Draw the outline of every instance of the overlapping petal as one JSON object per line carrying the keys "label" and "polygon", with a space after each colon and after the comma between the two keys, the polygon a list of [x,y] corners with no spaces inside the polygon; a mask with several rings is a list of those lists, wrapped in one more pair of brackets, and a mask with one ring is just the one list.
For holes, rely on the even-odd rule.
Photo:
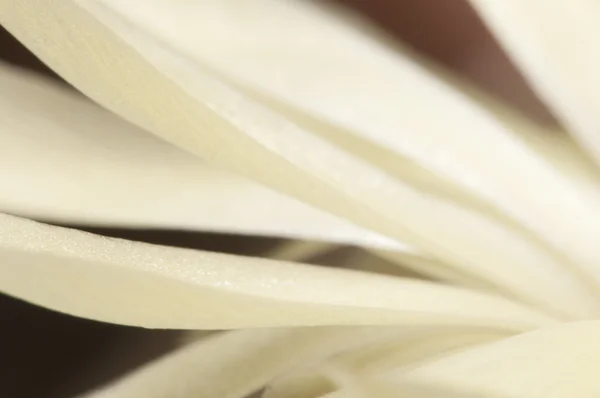
{"label": "overlapping petal", "polygon": [[0,289],[4,292],[37,304],[74,315],[109,322],[157,328],[210,329],[281,326],[419,324],[424,325],[459,325],[507,330],[524,330],[555,321],[540,312],[492,295],[430,283],[358,272],[158,246],[97,236],[69,229],[54,227],[3,214],[0,219]]}
{"label": "overlapping petal", "polygon": [[[464,287],[361,272],[173,248],[107,238],[0,213],[0,291],[47,308],[100,321],[155,328],[204,329],[247,329],[216,335],[189,346],[90,396],[103,398],[191,396],[240,398],[272,381],[267,397],[449,396],[518,398],[599,396],[595,375],[600,353],[598,321],[554,326],[559,321],[596,317],[600,312],[600,245],[600,178],[565,132],[536,125],[404,49],[391,45],[356,16],[326,9],[315,1],[237,0],[149,0],[141,3],[112,0],[0,0],[0,22],[54,70],[106,110],[32,75],[0,65],[0,211],[60,222],[189,229],[275,236],[363,246],[378,256]],[[595,156],[599,156],[596,65],[600,62],[593,35],[595,6],[588,0],[569,3],[471,0],[557,115]],[[312,243],[285,248],[277,256],[298,260],[327,246]],[[499,341],[497,337],[524,332]]]}
{"label": "overlapping petal", "polygon": [[[597,313],[597,302],[584,286],[593,282],[583,274],[596,272],[589,267],[597,245],[590,245],[595,223],[592,217],[581,218],[575,213],[567,224],[554,222],[544,217],[543,233],[561,239],[558,251],[569,241],[578,240],[566,253],[551,256],[532,236],[513,225],[500,222],[493,217],[424,191],[412,183],[397,178],[362,156],[293,121],[225,82],[193,53],[177,51],[177,43],[166,43],[144,30],[111,7],[114,3],[93,1],[56,3],[38,0],[34,3],[0,3],[0,18],[22,41],[87,95],[130,120],[194,153],[370,229],[407,243],[426,255],[477,275],[482,263],[499,270],[518,264],[505,274],[515,277],[498,284],[527,302],[549,306],[551,311],[565,312],[561,301],[553,300],[556,287],[565,290],[569,309],[579,308],[583,317]],[[492,162],[505,144],[508,163],[523,152],[507,131],[489,117],[478,113],[456,126],[456,133],[468,130],[467,125],[483,120],[494,140],[490,153],[482,149],[473,156],[451,150],[455,146],[472,149],[478,144],[457,136],[443,152],[456,155],[467,174],[493,167],[493,173],[481,177],[497,187],[501,181],[513,184],[506,172]],[[545,163],[524,155],[531,189],[545,180],[559,194],[552,200],[562,206],[567,201],[564,214],[552,211],[552,217],[565,218],[572,204],[582,211],[580,196],[574,197],[569,189],[560,188],[565,181],[548,171]],[[427,100],[450,97],[446,104],[460,107],[453,90],[402,61],[418,75],[398,74],[400,80],[420,81]],[[533,278],[513,273],[528,262],[544,264],[528,268],[532,272],[543,271],[537,279],[540,292],[525,291],[516,284]],[[260,8],[269,2],[256,2],[254,11],[276,21],[280,8]],[[520,203],[518,208],[527,212],[550,211],[549,206],[531,203]],[[566,260],[565,256],[572,260],[585,258],[583,271]],[[320,28],[328,19],[309,13]],[[501,191],[522,195],[512,184]],[[428,140],[440,138],[437,131],[422,135]],[[482,160],[487,166],[463,163]],[[284,19],[291,25],[295,21],[288,13]],[[37,39],[42,29],[44,33],[44,44]],[[303,16],[304,6],[299,6],[296,15]],[[151,7],[167,3],[149,2]],[[444,106],[444,113],[455,115]],[[577,226],[567,228],[577,219]]]}
{"label": "overlapping petal", "polygon": [[0,210],[6,212],[57,222],[135,227],[170,228],[274,236],[378,247],[403,252],[410,250],[404,245],[360,228],[239,177],[208,166],[205,162],[158,139],[94,105],[75,93],[33,74],[1,64],[0,74]]}
{"label": "overlapping petal", "polygon": [[600,52],[598,44],[596,17],[600,11],[600,5],[592,0],[579,0],[566,2],[558,0],[547,1],[537,0],[524,2],[516,0],[498,2],[487,0],[470,0],[522,71],[529,81],[555,113],[571,130],[581,143],[598,161],[600,157],[600,142],[598,114],[600,79],[597,72],[597,66],[600,61]]}
{"label": "overlapping petal", "polygon": [[264,386],[274,378],[291,369],[321,361],[337,353],[355,349],[362,346],[421,333],[423,329],[408,327],[404,328],[388,327],[381,328],[369,327],[340,327],[326,328],[267,329],[261,329],[226,332],[206,338],[183,348],[125,377],[111,385],[86,396],[92,398],[124,398],[141,396],[149,398],[193,397],[212,398],[242,398]]}

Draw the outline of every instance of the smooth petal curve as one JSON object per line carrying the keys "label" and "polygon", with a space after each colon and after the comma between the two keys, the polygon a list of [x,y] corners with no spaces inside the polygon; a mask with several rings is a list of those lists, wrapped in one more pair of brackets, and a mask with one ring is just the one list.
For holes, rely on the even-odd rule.
{"label": "smooth petal curve", "polygon": [[600,66],[600,50],[596,17],[600,11],[600,5],[592,0],[578,0],[566,2],[558,0],[540,0],[526,1],[512,0],[499,2],[487,0],[470,0],[485,20],[533,86],[561,120],[569,127],[585,149],[595,156],[597,162],[600,162],[600,123],[597,116],[600,111],[600,80],[597,71]]}
{"label": "smooth petal curve", "polygon": [[[401,366],[417,366],[422,362],[445,354],[449,351],[453,351],[499,339],[506,336],[487,333],[478,333],[471,330],[439,330],[424,330],[419,333],[412,334],[408,333],[398,338],[387,340],[344,352],[329,359],[326,363],[342,369],[349,374],[349,378],[360,379],[367,378],[374,374],[379,374]],[[265,391],[262,398],[314,398],[328,393],[337,389],[328,376],[327,370],[322,366],[314,366],[307,370],[295,370],[271,383]]]}
{"label": "smooth petal curve", "polygon": [[73,92],[34,74],[0,64],[0,193],[0,211],[56,222],[134,227],[171,228],[273,236],[388,248],[400,252],[413,251],[403,244],[365,230],[242,178],[208,166],[205,162],[158,139],[96,106]]}
{"label": "smooth petal curve", "polygon": [[597,369],[600,364],[600,321],[590,321],[563,325],[540,330],[509,338],[489,345],[467,350],[463,352],[426,365],[408,373],[407,378],[411,380],[419,380],[430,384],[483,395],[496,394],[502,397],[521,398],[588,398],[597,397],[600,393],[600,385],[597,379]]}
{"label": "smooth petal curve", "polygon": [[215,329],[280,326],[411,324],[420,325],[457,325],[507,330],[525,330],[553,322],[553,319],[513,302],[491,295],[430,283],[358,272],[158,246],[96,236],[78,231],[50,226],[3,214],[0,218],[0,291],[36,304],[74,315],[107,322],[156,328]]}
{"label": "smooth petal curve", "polygon": [[[276,94],[278,99],[293,103],[313,115],[318,115],[414,160],[493,204],[518,221],[568,258],[576,269],[582,267],[600,282],[600,273],[594,263],[600,254],[592,236],[600,235],[600,209],[594,197],[588,197],[549,165],[541,154],[521,137],[518,129],[508,128],[490,112],[461,91],[430,74],[409,56],[391,51],[356,27],[308,2],[283,2],[263,0],[248,5],[238,0],[190,3],[155,0],[140,7],[114,0],[89,0],[80,3],[110,26],[153,63],[165,69],[156,52],[128,33],[124,25],[132,24],[145,35],[166,45],[185,58],[250,82],[264,91]],[[195,80],[172,73],[170,78],[183,84]],[[532,195],[531,191],[552,193],[552,205],[542,195]],[[521,173],[508,173],[505,164],[520,168]],[[114,20],[117,14],[123,19],[121,27]],[[257,135],[245,130],[256,139]]]}
{"label": "smooth petal curve", "polygon": [[[241,94],[211,74],[206,66],[189,61],[184,54],[173,53],[173,49],[141,31],[107,7],[108,3],[66,1],[58,5],[47,0],[38,0],[34,3],[0,1],[0,18],[5,25],[47,62],[90,97],[125,117],[192,152],[368,228],[407,243],[421,251],[455,266],[466,267],[476,273],[482,262],[499,269],[525,261],[514,250],[497,250],[503,243],[491,243],[507,233],[502,226],[498,228],[478,215],[444,202],[392,177],[387,173],[330,143],[318,135],[305,130]],[[578,305],[568,304],[572,309],[582,308],[586,315],[597,313],[597,303],[573,276],[561,270],[562,264],[552,261],[546,266],[554,271],[542,273],[570,293],[565,296],[576,300]],[[548,302],[556,292],[541,284],[542,296],[527,297],[528,302]],[[475,231],[462,231],[450,226],[469,224]],[[44,43],[37,39],[36,29],[44,31]],[[555,301],[550,306],[561,305],[562,301]],[[583,286],[591,280],[582,278]],[[552,232],[565,229],[551,227]],[[126,90],[120,82],[127,82]]]}
{"label": "smooth petal curve", "polygon": [[187,345],[108,386],[86,395],[85,398],[129,398],[133,397],[156,398],[192,398],[196,397],[209,398],[244,398],[254,391],[264,386],[275,377],[291,368],[322,360],[336,353],[411,332],[411,329],[367,327],[338,327],[339,328],[256,329],[224,332]]}
{"label": "smooth petal curve", "polygon": [[[565,324],[533,331],[442,357],[411,370],[402,369],[371,379],[376,384],[380,383],[389,391],[399,393],[404,387],[404,383],[423,385],[442,392],[446,391],[462,396],[505,398],[594,398],[600,395],[600,385],[597,379],[597,370],[600,365],[600,322],[596,321]],[[339,398],[351,396],[352,388],[328,395],[327,398]]]}

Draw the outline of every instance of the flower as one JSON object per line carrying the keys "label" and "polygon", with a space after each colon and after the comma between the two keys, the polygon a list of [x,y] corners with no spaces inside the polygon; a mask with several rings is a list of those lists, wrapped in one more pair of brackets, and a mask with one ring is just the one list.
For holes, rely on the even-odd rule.
{"label": "flower", "polygon": [[[594,372],[600,362],[600,299],[598,173],[580,147],[599,159],[597,49],[592,41],[595,5],[588,1],[471,0],[568,131],[549,131],[403,48],[393,48],[359,19],[309,2],[270,0],[155,0],[137,3],[112,0],[0,0],[0,23],[72,85],[107,110],[96,107],[38,77],[4,66],[0,75],[2,139],[0,208],[7,213],[0,218],[0,291],[42,306],[99,321],[155,328],[200,329],[237,329],[194,342],[89,397],[243,397],[266,385],[265,397],[431,396],[494,397],[597,397],[600,391]],[[106,238],[25,219],[189,228],[269,235],[363,246],[394,262],[429,276],[430,281],[150,245]]]}

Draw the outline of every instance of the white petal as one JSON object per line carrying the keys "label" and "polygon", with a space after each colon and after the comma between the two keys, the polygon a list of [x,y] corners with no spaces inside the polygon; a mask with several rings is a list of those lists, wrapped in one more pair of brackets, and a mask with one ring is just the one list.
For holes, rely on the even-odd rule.
{"label": "white petal", "polygon": [[588,150],[600,161],[600,122],[598,116],[600,109],[600,77],[597,72],[600,67],[600,48],[598,38],[597,16],[600,12],[600,4],[593,0],[576,0],[572,1],[550,0],[530,0],[526,1],[514,0],[501,1],[485,0],[470,0],[474,6],[496,34],[498,38],[532,84],[561,120],[573,131],[584,147]]}
{"label": "white petal", "polygon": [[542,158],[544,162],[550,164],[553,170],[559,173],[570,182],[579,185],[576,189],[584,195],[597,198],[600,194],[600,178],[597,167],[589,157],[584,154],[576,143],[561,126],[547,125],[540,125],[524,116],[508,105],[482,90],[437,65],[428,63],[429,68],[433,70],[447,81],[467,93],[489,112],[508,130],[513,131],[526,146]]}
{"label": "white petal", "polygon": [[[439,330],[425,330],[413,334],[407,333],[403,336],[373,344],[334,356],[327,363],[332,363],[351,374],[353,378],[358,378],[387,371],[396,367],[405,366],[415,366],[425,360],[430,360],[451,350],[456,350],[505,337],[488,333],[478,333],[466,330]],[[336,389],[328,377],[328,372],[321,366],[313,366],[307,370],[293,371],[289,374],[271,383],[262,398],[314,398]]]}
{"label": "white petal", "polygon": [[[458,267],[466,267],[475,274],[482,263],[501,269],[528,261],[520,256],[520,248],[503,249],[513,243],[506,243],[503,236],[514,232],[446,202],[442,202],[394,178],[360,158],[328,142],[317,134],[304,130],[220,81],[204,65],[191,62],[185,54],[175,54],[150,35],[146,35],[100,3],[67,1],[59,4],[46,0],[38,0],[34,8],[27,2],[0,2],[0,20],[43,59],[91,97],[135,122],[193,152],[207,157],[211,160],[369,228],[408,243]],[[530,267],[541,271],[552,283],[540,282],[541,297],[537,291],[527,302],[549,302],[556,293],[549,285],[559,286],[567,292],[569,308],[582,308],[585,313],[595,313],[597,304],[579,284],[555,262],[547,261],[548,255],[535,247],[527,247],[528,257],[546,265]],[[568,241],[574,240],[577,254],[595,255],[596,247],[588,245],[590,237],[576,234],[579,223],[568,235]],[[567,234],[567,227],[573,220],[567,223],[553,222],[546,232]],[[527,280],[522,274],[516,274],[511,283]],[[511,180],[503,171],[502,181]],[[567,190],[560,190],[560,194],[570,196]],[[475,158],[486,159],[489,153]],[[278,14],[267,13],[272,19]],[[268,12],[263,8],[255,8],[261,12]]]}
{"label": "white petal", "polygon": [[[527,333],[485,346],[474,348],[423,366],[408,374],[407,379],[413,381],[418,380],[429,385],[479,394],[486,397],[495,394],[501,397],[522,398],[594,398],[600,396],[600,384],[598,383],[597,370],[600,365],[600,321],[568,324]],[[402,376],[388,375],[400,381]]]}
{"label": "white petal", "polygon": [[[577,264],[600,279],[596,261],[600,253],[594,237],[600,235],[600,208],[593,198],[587,197],[549,165],[542,156],[519,136],[519,131],[509,129],[472,98],[428,73],[408,56],[394,53],[359,30],[305,2],[255,1],[250,5],[240,0],[195,2],[154,0],[141,6],[115,0],[88,0],[81,3],[157,66],[180,84],[206,88],[205,82],[182,75],[185,61],[190,61],[248,83],[285,101],[351,130],[368,140],[413,159],[492,203],[522,223]],[[167,56],[150,45],[151,40],[164,43],[182,55],[178,65],[166,60]],[[282,153],[284,139],[247,131],[250,135]],[[240,119],[241,101],[227,111],[221,95],[218,105],[222,115]],[[279,133],[293,140],[292,135],[281,126]],[[251,119],[256,123],[265,123],[265,119]]]}
{"label": "white petal", "polygon": [[136,371],[113,384],[87,395],[90,398],[129,398],[133,397],[156,398],[242,398],[265,385],[278,375],[294,367],[321,360],[336,353],[410,332],[410,327],[404,332],[398,328],[339,327],[341,328],[257,329],[221,333],[183,347],[176,351]]}
{"label": "white petal", "polygon": [[352,375],[348,375],[349,387],[324,395],[305,397],[301,398],[369,398],[373,397],[382,398],[402,398],[406,397],[415,398],[518,398],[516,397],[509,397],[490,394],[483,396],[462,391],[456,391],[445,388],[440,388],[431,385],[415,383],[404,383],[400,385],[387,380],[374,379],[359,377]]}
{"label": "white petal", "polygon": [[513,302],[489,295],[429,283],[356,272],[165,247],[100,237],[78,231],[49,226],[10,216],[1,215],[0,223],[0,291],[40,305],[70,314],[108,322],[159,328],[221,329],[266,326],[351,325],[383,324],[458,325],[506,330],[522,330],[553,322],[549,318]]}
{"label": "white petal", "polygon": [[59,222],[185,229],[275,236],[390,248],[401,252],[409,250],[405,245],[360,228],[244,179],[208,166],[198,158],[169,145],[96,106],[72,92],[35,75],[0,64],[0,203],[1,211]]}

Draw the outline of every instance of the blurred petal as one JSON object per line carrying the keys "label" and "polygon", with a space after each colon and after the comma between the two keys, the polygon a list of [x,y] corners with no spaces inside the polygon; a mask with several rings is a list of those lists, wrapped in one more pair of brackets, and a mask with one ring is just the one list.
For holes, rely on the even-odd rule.
{"label": "blurred petal", "polygon": [[[551,310],[564,311],[551,285],[565,290],[568,308],[579,308],[586,316],[597,312],[597,304],[582,287],[594,282],[580,274],[582,285],[534,243],[516,236],[524,234],[487,217],[426,193],[366,161],[362,156],[296,124],[220,80],[207,65],[195,60],[196,53],[176,53],[174,43],[166,44],[129,21],[108,7],[113,3],[90,1],[67,1],[57,4],[49,0],[36,0],[35,3],[0,1],[0,21],[46,62],[89,96],[132,121],[194,153],[368,228],[407,243],[426,254],[475,274],[482,263],[501,269],[534,259],[544,266],[531,266],[549,279],[536,284],[541,292],[528,293],[515,286],[509,286],[529,302],[550,303]],[[563,186],[533,157],[522,165],[532,179],[527,182],[531,189],[548,194],[563,211],[555,213],[553,205],[549,222],[542,231],[561,240],[560,247],[573,247],[575,257],[588,267],[596,262],[598,245],[589,245],[595,226],[587,210],[585,220],[579,220],[580,212],[588,209]],[[436,161],[447,156],[439,156],[439,142],[468,151],[455,153],[459,170],[468,174],[488,168],[494,172],[482,177],[486,181],[509,182],[511,194],[521,195],[505,170],[496,163],[496,156],[504,152],[511,165],[522,152],[496,123],[484,117],[460,113],[456,133],[484,128],[494,132],[494,140],[483,139],[484,150],[471,155],[481,139],[472,143],[464,138],[438,141],[440,131],[423,135],[428,160]],[[455,114],[451,109],[461,110],[463,102],[453,103],[454,89],[443,86],[410,63],[404,68],[390,68],[377,75],[382,81],[398,71],[400,82],[422,81],[424,102],[450,97],[441,104],[445,114]],[[315,21],[299,31],[307,34],[313,29],[326,29],[331,18],[304,10],[304,3],[294,3],[291,14],[283,1],[273,8],[265,7],[272,2],[258,1],[240,8],[253,10],[274,23],[279,20],[291,25],[297,16],[302,21]],[[545,222],[549,206],[538,202],[526,204],[519,201],[519,209],[528,214],[538,213]],[[526,245],[527,257],[521,257],[521,249],[506,242],[505,235]],[[193,9],[169,7],[182,22],[193,21],[180,13]],[[412,105],[414,94],[409,85],[395,92],[409,94],[404,103]],[[380,97],[381,109],[390,110],[392,98]],[[353,97],[354,86],[348,86],[336,96]],[[352,44],[358,37],[343,30],[336,37],[349,37]],[[416,102],[405,114],[425,111]],[[514,275],[511,284],[529,279],[520,273]],[[440,120],[437,116],[421,114],[417,119]],[[370,53],[360,51],[358,59],[370,59]],[[577,210],[570,219],[570,206],[576,204]],[[341,25],[331,19],[334,32]],[[415,129],[410,136],[420,136],[421,130]],[[358,48],[370,48],[358,40]],[[450,124],[442,119],[440,127]],[[336,67],[348,66],[337,61]],[[163,4],[154,0],[150,6]],[[141,4],[139,13],[147,9]]]}
{"label": "blurred petal", "polygon": [[[383,372],[401,366],[414,366],[425,360],[429,360],[452,350],[456,350],[494,340],[505,336],[497,335],[466,330],[424,330],[419,333],[408,333],[400,338],[390,339],[336,355],[327,362],[342,368],[354,378],[359,379],[370,374]],[[271,383],[262,398],[314,398],[336,389],[329,378],[327,373],[322,366],[293,371]]]}
{"label": "blurred petal", "polygon": [[335,380],[341,389],[327,394],[308,397],[305,398],[369,398],[373,397],[382,398],[402,398],[406,397],[415,398],[517,398],[511,397],[499,396],[495,394],[487,394],[484,396],[463,391],[458,391],[448,388],[439,388],[438,386],[425,383],[394,383],[392,380],[368,378],[353,374],[344,369],[332,368],[330,372],[331,378]]}
{"label": "blurred petal", "polygon": [[600,110],[600,77],[597,72],[600,67],[600,44],[598,37],[597,17],[600,12],[600,4],[593,0],[576,0],[572,1],[550,0],[511,0],[505,1],[469,0],[474,6],[496,34],[498,39],[520,67],[531,83],[560,119],[571,129],[582,145],[600,161],[600,123],[598,117]]}
{"label": "blurred petal", "polygon": [[407,247],[388,238],[367,231],[244,179],[209,167],[199,159],[156,138],[105,111],[74,93],[39,76],[0,64],[0,197],[0,210],[56,222],[185,229],[276,236],[388,248],[397,251],[407,251]]}
{"label": "blurred petal", "polygon": [[360,378],[355,378],[347,388],[323,395],[307,397],[305,398],[369,398],[373,397],[382,398],[483,398],[518,398],[512,397],[501,396],[494,394],[488,394],[484,396],[463,391],[457,391],[446,388],[440,388],[426,384],[410,383],[396,384],[387,380]]}
{"label": "blurred petal", "polygon": [[[407,380],[423,382],[428,385],[468,392],[486,397],[492,394],[502,397],[519,398],[594,398],[600,396],[600,384],[598,383],[597,370],[600,365],[600,321],[591,321],[563,325],[531,332],[480,347],[467,350],[427,364],[407,374]],[[401,375],[389,375],[390,379],[403,380]]]}
{"label": "blurred petal", "polygon": [[268,253],[268,257],[274,259],[283,261],[306,262],[310,261],[317,256],[325,254],[337,248],[337,246],[325,243],[296,241],[292,241],[284,243],[278,245]]}
{"label": "blurred petal", "polygon": [[524,330],[554,322],[550,318],[511,301],[481,293],[429,283],[357,272],[166,247],[101,237],[73,230],[50,226],[3,214],[0,218],[0,291],[42,306],[74,315],[107,322],[158,328],[222,329],[267,326],[368,325],[382,324],[449,325],[484,327],[501,330]]}
{"label": "blurred petal", "polygon": [[535,152],[555,171],[559,173],[571,183],[577,184],[576,191],[586,191],[585,195],[597,199],[600,194],[600,178],[597,167],[590,158],[583,153],[577,144],[561,126],[553,125],[541,125],[533,121],[491,95],[479,89],[474,85],[450,73],[441,67],[428,62],[427,66],[448,82],[461,89],[475,100],[500,123],[508,130],[513,131],[529,149]]}
{"label": "blurred petal", "polygon": [[264,385],[278,375],[294,367],[324,359],[333,354],[366,344],[411,332],[410,328],[403,332],[398,328],[374,328],[341,327],[339,328],[259,329],[225,332],[186,346],[136,371],[113,384],[85,396],[91,398],[129,398],[133,397],[156,398],[243,398]]}

